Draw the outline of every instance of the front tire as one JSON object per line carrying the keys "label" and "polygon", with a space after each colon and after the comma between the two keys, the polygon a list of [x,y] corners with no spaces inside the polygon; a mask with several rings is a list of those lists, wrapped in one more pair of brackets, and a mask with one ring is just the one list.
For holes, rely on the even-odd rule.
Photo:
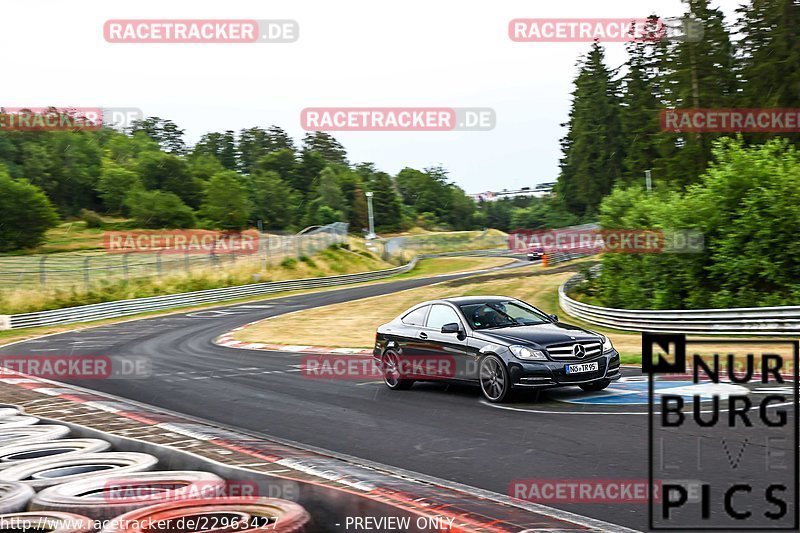
{"label": "front tire", "polygon": [[403,379],[400,369],[399,359],[399,355],[392,350],[387,350],[383,355],[381,361],[384,381],[388,388],[392,390],[407,390],[413,385],[414,381],[407,379]]}
{"label": "front tire", "polygon": [[507,397],[511,389],[511,385],[508,373],[505,364],[497,356],[489,355],[481,359],[479,377],[481,390],[484,396],[489,402],[496,403],[503,402]]}
{"label": "front tire", "polygon": [[610,385],[611,381],[610,379],[603,379],[589,383],[579,384],[580,388],[588,392],[597,392],[606,389]]}

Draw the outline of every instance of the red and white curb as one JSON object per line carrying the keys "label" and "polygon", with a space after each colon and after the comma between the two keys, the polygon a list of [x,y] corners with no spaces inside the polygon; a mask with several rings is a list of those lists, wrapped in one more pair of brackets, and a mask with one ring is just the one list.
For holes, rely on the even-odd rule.
{"label": "red and white curb", "polygon": [[234,338],[234,334],[250,325],[246,324],[230,331],[218,337],[214,341],[215,344],[231,348],[253,350],[274,351],[298,353],[329,353],[347,355],[370,355],[373,353],[372,349],[362,348],[342,348],[304,345],[290,345],[267,343],[253,343],[238,340]]}

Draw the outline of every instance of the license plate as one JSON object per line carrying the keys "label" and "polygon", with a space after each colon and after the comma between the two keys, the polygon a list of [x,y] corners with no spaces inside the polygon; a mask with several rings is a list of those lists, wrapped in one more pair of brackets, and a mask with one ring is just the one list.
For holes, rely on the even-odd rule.
{"label": "license plate", "polygon": [[590,362],[592,363],[572,364],[566,366],[566,373],[571,374],[582,373],[596,371],[598,370],[598,362]]}

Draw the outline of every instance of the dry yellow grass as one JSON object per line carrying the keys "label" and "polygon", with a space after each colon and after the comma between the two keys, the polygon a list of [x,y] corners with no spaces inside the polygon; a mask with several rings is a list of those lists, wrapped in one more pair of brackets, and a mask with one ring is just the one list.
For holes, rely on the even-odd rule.
{"label": "dry yellow grass", "polygon": [[194,269],[188,272],[177,272],[158,277],[134,278],[127,283],[122,279],[112,279],[103,284],[92,285],[88,289],[82,286],[62,287],[58,285],[43,287],[19,288],[0,292],[0,314],[14,314],[115,300],[128,299],[260,282],[317,277],[370,271],[391,268],[395,266],[368,252],[359,239],[350,239],[350,250],[340,249],[323,249],[304,261],[296,260],[266,265],[261,261],[241,260],[237,263],[225,263],[218,267]]}
{"label": "dry yellow grass", "polygon": [[244,341],[285,344],[316,345],[339,347],[369,347],[374,343],[375,327],[390,320],[412,305],[424,300],[463,295],[499,294],[522,299],[548,312],[557,312],[551,305],[551,294],[574,272],[563,272],[555,275],[531,276],[527,274],[496,280],[475,282],[457,285],[447,282],[373,298],[369,298],[283,315],[254,324],[236,333],[236,338]]}
{"label": "dry yellow grass", "polygon": [[[549,313],[559,314],[562,320],[608,335],[626,363],[639,362],[641,355],[641,334],[600,328],[569,317],[558,306],[557,289],[575,272],[560,272],[552,274],[538,275],[523,272],[497,279],[470,279],[442,283],[392,294],[283,315],[254,324],[236,333],[236,338],[249,342],[358,348],[372,347],[376,327],[390,320],[415,303],[431,299],[462,295],[504,295],[522,299]],[[721,344],[691,345],[688,351],[705,355],[734,353],[738,355],[748,353],[779,353],[790,359],[792,354],[786,344],[777,346],[754,342],[745,344]]]}

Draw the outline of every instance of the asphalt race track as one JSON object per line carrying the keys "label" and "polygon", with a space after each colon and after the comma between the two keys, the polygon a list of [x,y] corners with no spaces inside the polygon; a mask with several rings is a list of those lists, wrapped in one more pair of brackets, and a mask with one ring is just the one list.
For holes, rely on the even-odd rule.
{"label": "asphalt race track", "polygon": [[[626,367],[623,382],[611,385],[620,392],[600,401],[577,389],[563,389],[539,394],[518,394],[511,403],[498,407],[482,402],[478,388],[417,383],[410,391],[389,391],[382,383],[371,381],[309,379],[300,373],[301,354],[234,349],[212,344],[216,337],[247,322],[295,311],[388,293],[464,276],[457,274],[425,279],[410,279],[220,307],[214,309],[132,321],[50,336],[1,348],[1,355],[93,355],[149,357],[154,375],[147,379],[82,380],[71,383],[217,422],[508,495],[513,479],[647,479],[647,419],[640,371]],[[577,513],[644,531],[647,527],[646,504],[583,504],[547,504]],[[678,453],[692,454],[694,442],[686,441]],[[319,324],[319,345],[325,345],[325,324]],[[708,472],[711,481],[717,473]]]}

